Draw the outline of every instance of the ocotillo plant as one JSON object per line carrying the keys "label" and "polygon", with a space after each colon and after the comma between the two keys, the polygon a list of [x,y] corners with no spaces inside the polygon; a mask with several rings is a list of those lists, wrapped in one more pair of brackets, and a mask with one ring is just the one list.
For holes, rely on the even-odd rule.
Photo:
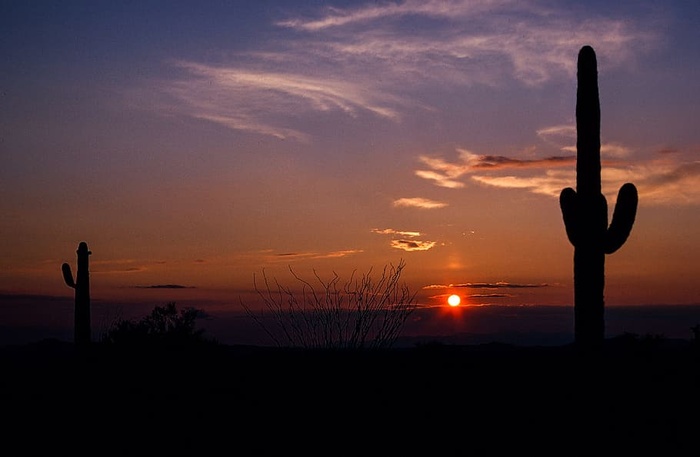
{"label": "ocotillo plant", "polygon": [[617,251],[628,238],[635,219],[638,200],[636,187],[631,183],[624,184],[619,191],[610,227],[608,224],[608,210],[606,198],[601,192],[600,132],[600,110],[596,54],[591,46],[583,46],[578,55],[576,117],[577,139],[576,190],[567,187],[560,193],[560,205],[568,239],[574,247],[574,327],[576,344],[589,346],[603,343],[605,334],[604,315],[605,255]]}
{"label": "ocotillo plant", "polygon": [[92,252],[88,250],[87,242],[80,242],[77,251],[77,273],[74,281],[69,263],[63,263],[62,268],[63,276],[66,284],[70,287],[75,289],[74,331],[74,341],[76,345],[82,346],[90,343],[91,339],[90,308],[89,264],[89,256]]}

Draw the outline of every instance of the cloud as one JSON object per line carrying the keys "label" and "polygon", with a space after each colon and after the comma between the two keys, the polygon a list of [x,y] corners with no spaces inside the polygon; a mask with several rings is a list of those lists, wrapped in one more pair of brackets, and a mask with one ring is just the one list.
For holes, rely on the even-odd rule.
{"label": "cloud", "polygon": [[534,176],[497,176],[475,175],[470,178],[479,183],[489,186],[510,189],[525,189],[531,192],[558,198],[562,190],[575,184],[575,171],[560,171],[546,170],[543,174]]}
{"label": "cloud", "polygon": [[[221,124],[232,129],[248,131],[276,137],[282,139],[308,140],[308,134],[296,129],[279,125],[293,121],[285,117],[307,112],[324,112],[336,110],[354,117],[359,111],[364,110],[388,119],[396,119],[399,115],[385,102],[392,97],[350,80],[343,80],[328,75],[316,76],[270,69],[262,70],[252,70],[230,66],[216,66],[179,60],[173,64],[186,72],[187,77],[167,86],[166,91],[184,104],[191,116]],[[279,121],[272,120],[280,117]]]}
{"label": "cloud", "polygon": [[422,170],[418,170],[414,173],[419,177],[425,179],[434,181],[434,184],[441,187],[452,188],[460,188],[464,187],[464,183],[455,180],[444,174],[438,173],[440,172]]}
{"label": "cloud", "polygon": [[496,293],[492,293],[490,294],[472,294],[468,297],[471,298],[481,299],[485,298],[512,298],[516,296],[512,294]]}
{"label": "cloud", "polygon": [[602,158],[621,158],[626,157],[630,155],[630,149],[622,144],[616,143],[602,143],[600,152]]}
{"label": "cloud", "polygon": [[539,85],[558,78],[569,80],[575,75],[575,58],[582,42],[605,49],[605,55],[600,58],[600,66],[624,65],[656,43],[657,18],[587,16],[565,4],[484,0],[423,1],[409,0],[401,2],[367,2],[356,7],[313,9],[308,15],[283,18],[270,25],[277,27],[279,39],[268,41],[249,51],[222,57],[216,64],[192,60],[173,61],[172,66],[183,72],[176,80],[158,81],[158,88],[175,99],[171,110],[241,131],[298,141],[310,141],[312,135],[299,120],[306,114],[337,112],[352,117],[366,114],[390,121],[399,121],[405,109],[428,108],[421,102],[420,89],[439,85],[447,90],[480,84],[492,86],[513,79],[525,85]]}
{"label": "cloud", "polygon": [[323,29],[373,21],[389,18],[394,18],[412,15],[417,16],[424,16],[436,18],[449,18],[486,11],[505,3],[511,3],[511,1],[475,1],[465,2],[423,1],[408,0],[403,2],[387,3],[382,5],[372,4],[353,9],[329,8],[327,14],[317,19],[304,20],[300,19],[285,20],[277,23],[281,26],[311,31],[315,31]]}
{"label": "cloud", "polygon": [[356,254],[363,252],[363,250],[339,250],[317,255],[313,258],[337,258],[344,257]]}
{"label": "cloud", "polygon": [[[275,253],[268,250],[262,252],[268,262],[292,261],[310,259],[331,259],[344,257],[353,255],[364,252],[361,250],[355,249],[357,250],[342,250],[323,252],[310,251],[304,252],[297,252]],[[256,256],[261,253],[257,253]]]}
{"label": "cloud", "polygon": [[[536,159],[522,159],[493,155],[477,155],[465,149],[457,149],[458,157],[454,163],[439,157],[420,156],[419,160],[432,169],[415,171],[417,176],[433,181],[437,186],[456,188],[465,187],[467,179],[482,185],[505,189],[522,189],[534,193],[558,198],[563,188],[576,186],[575,156],[553,156]],[[632,153],[625,145],[610,143],[602,148],[611,159],[604,160],[601,172],[602,190],[608,199],[608,203],[613,203],[620,186],[628,181],[634,183],[640,195],[640,204],[649,205],[682,204],[700,204],[700,161],[682,161],[682,152],[665,152],[658,155],[662,158],[631,162],[623,159]],[[568,131],[560,126],[548,131],[544,129],[537,132],[540,136],[555,135]],[[510,170],[521,170],[517,175],[503,173]],[[453,184],[445,186],[445,182],[457,183],[461,186]]]}
{"label": "cloud", "polygon": [[304,32],[318,40],[325,38],[327,47],[333,49],[341,62],[350,57],[388,70],[387,75],[405,74],[424,79],[488,84],[500,77],[499,73],[507,73],[527,84],[538,84],[563,73],[572,76],[575,72],[575,64],[569,57],[576,54],[581,42],[604,47],[610,63],[620,63],[628,60],[633,53],[651,45],[655,37],[652,23],[638,23],[627,18],[592,16],[587,17],[563,4],[559,7],[534,2],[496,1],[491,0],[433,1],[408,0],[401,2],[387,2],[380,5],[370,1],[360,7],[326,9],[312,17],[297,17],[279,21],[277,25]]}
{"label": "cloud", "polygon": [[538,137],[551,144],[559,145],[560,147],[574,143],[576,139],[576,129],[575,125],[558,125],[544,128],[537,130],[536,133]]}
{"label": "cloud", "polygon": [[[437,245],[437,242],[433,241],[426,241],[411,239],[392,239],[389,245],[393,248],[411,252],[414,251],[426,251],[431,249]],[[371,232],[382,235],[398,235],[410,238],[415,238],[423,235],[419,232],[415,231],[402,231],[388,228],[386,229],[372,229]]]}
{"label": "cloud", "polygon": [[[418,159],[433,170],[419,170],[414,173],[421,178],[432,180],[437,186],[455,188],[464,187],[464,183],[455,180],[469,174],[471,179],[490,186],[512,188],[525,188],[530,189],[537,193],[554,194],[558,195],[560,191],[570,183],[570,173],[563,173],[550,169],[552,168],[575,165],[575,156],[554,156],[537,159],[518,159],[496,155],[478,155],[464,149],[456,149],[459,156],[457,162],[449,162],[441,158],[422,156]],[[479,174],[473,174],[486,171],[491,172],[509,169],[542,169],[547,168],[545,177],[533,177],[495,176]]]}
{"label": "cloud", "polygon": [[[575,125],[559,125],[540,129],[536,131],[537,136],[545,142],[559,147],[563,151],[576,155],[576,136],[577,134]],[[601,157],[606,158],[620,158],[627,157],[631,152],[629,148],[623,144],[612,142],[603,142],[601,145]]]}
{"label": "cloud", "polygon": [[400,239],[398,240],[391,240],[391,245],[393,248],[400,249],[406,251],[426,251],[431,249],[436,246],[436,241],[429,241],[407,240]]}
{"label": "cloud", "polygon": [[401,231],[388,228],[386,229],[372,229],[371,232],[373,233],[389,235],[398,235],[412,237],[416,237],[421,236],[421,232],[409,231]]}
{"label": "cloud", "polygon": [[700,204],[700,161],[681,163],[670,162],[663,160],[658,160],[632,168],[629,173],[631,178],[638,188],[640,203],[670,204],[674,205],[695,204]]}
{"label": "cloud", "polygon": [[473,169],[487,169],[498,170],[510,168],[539,168],[550,167],[567,166],[573,163],[577,159],[573,156],[553,156],[540,159],[516,159],[504,156],[486,155],[480,155],[473,165]]}
{"label": "cloud", "polygon": [[451,163],[440,158],[425,156],[420,156],[419,160],[430,167],[434,173],[440,174],[447,179],[453,179],[458,178],[465,174],[481,169],[498,170],[512,168],[535,168],[565,166],[575,162],[575,156],[553,156],[545,158],[535,159],[517,159],[509,157],[496,155],[479,155],[471,152],[465,149],[458,148],[459,161],[455,163]]}
{"label": "cloud", "polygon": [[393,206],[398,207],[414,207],[424,209],[434,209],[446,207],[448,203],[440,202],[424,198],[415,197],[413,198],[402,198],[398,199],[393,202]]}
{"label": "cloud", "polygon": [[488,283],[484,282],[470,283],[448,284],[450,285],[438,284],[427,285],[422,288],[427,290],[434,289],[461,288],[482,289],[508,289],[531,288],[549,287],[547,283],[532,284],[530,283],[511,283],[498,281],[500,282]]}
{"label": "cloud", "polygon": [[[603,194],[607,197],[609,205],[614,203],[618,190],[624,182],[633,182],[638,189],[640,205],[695,205],[700,204],[700,162],[670,163],[663,161],[653,160],[629,165],[622,167],[603,167],[601,174]],[[526,177],[474,175],[472,179],[485,185],[511,189],[526,189],[532,192],[558,198],[562,189],[566,187],[575,187],[575,174],[573,170],[567,172],[547,170],[542,175]]]}

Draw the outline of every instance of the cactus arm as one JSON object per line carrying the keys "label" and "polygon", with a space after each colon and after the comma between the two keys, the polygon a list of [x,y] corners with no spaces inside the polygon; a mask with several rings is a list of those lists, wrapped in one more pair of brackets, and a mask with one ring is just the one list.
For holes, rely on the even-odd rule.
{"label": "cactus arm", "polygon": [[606,233],[604,241],[604,253],[611,254],[618,250],[626,241],[630,233],[635,220],[636,213],[638,202],[638,196],[636,187],[631,183],[626,183],[621,188],[618,193],[617,201],[611,223]]}
{"label": "cactus arm", "polygon": [[75,289],[76,285],[73,279],[73,278],[71,270],[70,265],[66,263],[65,262],[62,266],[62,271],[64,280],[67,286]]}
{"label": "cactus arm", "polygon": [[577,228],[579,225],[577,216],[578,212],[577,207],[577,195],[575,190],[571,188],[564,188],[560,195],[560,206],[562,213],[568,239],[572,245],[576,246],[578,242],[578,232]]}

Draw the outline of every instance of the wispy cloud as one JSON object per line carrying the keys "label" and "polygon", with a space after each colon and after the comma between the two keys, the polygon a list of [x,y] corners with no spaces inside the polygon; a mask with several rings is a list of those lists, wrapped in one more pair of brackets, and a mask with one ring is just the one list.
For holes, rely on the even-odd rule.
{"label": "wispy cloud", "polygon": [[392,248],[399,249],[410,252],[415,251],[426,251],[431,249],[438,245],[436,241],[417,240],[416,238],[422,236],[421,232],[413,231],[405,231],[388,228],[386,229],[372,229],[371,231],[376,234],[406,237],[406,238],[398,238],[391,239],[389,243]]}
{"label": "wispy cloud", "polygon": [[431,249],[436,246],[437,243],[434,241],[427,241],[411,240],[399,239],[397,240],[391,240],[391,245],[393,248],[400,249],[406,251],[426,251]]}
{"label": "wispy cloud", "polygon": [[442,187],[455,188],[463,187],[464,183],[456,180],[466,174],[485,170],[494,171],[512,168],[547,168],[571,165],[575,160],[575,156],[556,156],[539,159],[516,159],[503,156],[487,155],[478,155],[463,149],[458,149],[459,158],[457,162],[450,163],[440,158],[422,156],[418,159],[433,170],[418,170],[414,173],[421,178],[433,180],[435,184]]}
{"label": "wispy cloud", "polygon": [[424,209],[434,209],[446,207],[447,203],[432,200],[424,198],[416,197],[410,198],[399,198],[393,202],[393,206],[398,207],[412,207]]}
{"label": "wispy cloud", "polygon": [[434,1],[407,0],[409,1],[386,3],[381,5],[371,4],[353,9],[327,8],[325,14],[316,19],[292,19],[278,22],[282,26],[311,31],[315,31],[335,27],[386,19],[408,16],[422,16],[447,19],[482,13],[508,3],[513,4],[513,0],[495,1],[491,0],[487,1]]}
{"label": "wispy cloud", "polygon": [[700,161],[682,163],[668,162],[664,160],[658,160],[637,166],[630,170],[631,180],[637,185],[640,196],[640,203],[646,201],[653,203],[681,205],[686,204],[700,204]]}
{"label": "wispy cloud", "polygon": [[500,282],[487,283],[483,282],[450,284],[433,284],[424,286],[423,289],[429,290],[434,289],[462,288],[479,289],[509,289],[532,288],[548,287],[548,283],[540,283],[536,284],[526,283],[514,283],[499,281]]}
{"label": "wispy cloud", "polygon": [[345,257],[361,253],[364,251],[363,250],[356,250],[342,250],[322,252],[314,251],[277,253],[267,250],[260,253],[251,254],[257,257],[261,255],[266,261],[268,263],[286,262],[313,259],[332,259]]}
{"label": "wispy cloud", "polygon": [[421,236],[421,233],[416,231],[406,231],[396,230],[389,228],[385,229],[372,229],[371,232],[373,233],[385,235],[397,235],[411,237],[416,237]]}
{"label": "wispy cloud", "polygon": [[368,3],[353,7],[320,9],[307,15],[282,19],[271,25],[278,27],[284,38],[264,43],[258,49],[224,58],[215,64],[198,61],[177,61],[172,64],[185,73],[176,81],[160,81],[158,86],[174,97],[179,110],[193,117],[217,123],[232,129],[300,141],[308,141],[312,134],[298,121],[302,115],[335,111],[350,116],[369,115],[390,121],[399,121],[404,110],[424,106],[418,91],[425,87],[462,88],[476,84],[495,85],[509,79],[535,86],[560,77],[570,79],[575,73],[575,56],[582,42],[606,49],[600,65],[623,65],[656,42],[653,26],[626,18],[582,16],[580,11],[572,12],[568,6],[551,3],[481,0],[426,1],[408,0],[401,2]]}
{"label": "wispy cloud", "polygon": [[490,294],[472,294],[468,296],[471,298],[478,299],[482,299],[489,298],[487,299],[500,298],[512,298],[516,296],[514,294],[498,293],[492,293]]}
{"label": "wispy cloud", "polygon": [[[440,157],[420,156],[419,160],[431,169],[414,172],[419,177],[433,181],[438,187],[461,188],[469,181],[488,186],[506,189],[522,189],[534,193],[558,198],[563,188],[576,186],[575,156],[554,156],[538,159],[520,159],[490,155],[478,155],[464,149],[457,149],[458,157],[452,162]],[[633,182],[638,189],[641,204],[647,205],[664,204],[700,204],[700,161],[682,161],[682,154],[662,154],[660,158],[631,162],[623,158],[631,154],[629,147],[619,144],[602,145],[601,155],[611,157],[604,161],[601,173],[603,193],[607,195],[610,203],[617,194],[619,187],[626,182]],[[523,170],[527,173],[507,174],[509,169]],[[547,134],[560,133],[564,130],[557,127]]]}
{"label": "wispy cloud", "polygon": [[[280,21],[278,25],[305,32],[312,32],[316,39],[326,38],[326,47],[333,50],[341,61],[350,56],[390,71],[389,75],[411,75],[419,81],[424,79],[472,83],[489,83],[507,74],[529,84],[541,83],[563,73],[571,76],[575,71],[575,63],[570,60],[582,42],[605,48],[609,62],[627,61],[633,53],[653,43],[654,34],[651,28],[623,18],[593,16],[587,17],[563,4],[558,7],[552,3],[482,0],[440,1],[407,0],[402,2],[371,3],[349,8],[332,8],[321,11],[313,17],[298,17]],[[414,24],[421,20],[424,27],[406,27],[407,20]]]}
{"label": "wispy cloud", "polygon": [[498,176],[478,175],[470,176],[473,181],[489,186],[510,189],[524,189],[534,193],[546,195],[558,198],[563,188],[575,186],[575,171],[567,171],[545,170],[542,174],[533,176]]}
{"label": "wispy cloud", "polygon": [[356,116],[358,112],[364,110],[383,118],[397,119],[398,113],[389,107],[387,101],[393,97],[358,83],[329,75],[316,76],[270,69],[262,70],[253,70],[229,66],[216,66],[190,62],[180,61],[173,64],[184,70],[190,76],[167,86],[167,91],[186,104],[190,115],[224,125],[233,129],[249,131],[284,139],[288,138],[304,141],[308,140],[308,134],[296,129],[281,125],[293,121],[288,116],[315,111],[320,112],[338,110],[350,116]]}
{"label": "wispy cloud", "polygon": [[[571,173],[552,170],[553,167],[571,166],[575,161],[575,156],[555,156],[538,159],[517,159],[503,156],[491,155],[478,155],[464,149],[457,149],[458,155],[457,161],[451,162],[441,158],[422,156],[418,159],[432,170],[418,170],[414,173],[421,178],[431,180],[438,186],[452,188],[460,188],[465,186],[465,182],[457,180],[468,174],[472,180],[491,186],[514,188],[527,188],[539,193],[551,194],[555,192],[557,196],[562,188],[567,186],[570,181]],[[547,169],[544,177],[492,176],[481,174],[486,171],[491,172],[515,168],[520,169]]]}
{"label": "wispy cloud", "polygon": [[[621,185],[626,182],[633,182],[638,190],[641,205],[686,204],[700,204],[700,162],[673,163],[657,160],[651,160],[640,163],[628,164],[623,167],[604,167],[601,172],[602,191],[608,198],[609,204],[613,201]],[[513,189],[526,189],[535,193],[558,197],[564,187],[575,187],[575,174],[573,170],[567,171],[545,170],[542,174],[528,177],[516,176],[497,176],[475,175],[471,177],[474,181],[490,186]]]}

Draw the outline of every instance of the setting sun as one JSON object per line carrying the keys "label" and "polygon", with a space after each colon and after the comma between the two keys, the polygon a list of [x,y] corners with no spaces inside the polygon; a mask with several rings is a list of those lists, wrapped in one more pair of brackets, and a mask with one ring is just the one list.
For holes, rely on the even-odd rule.
{"label": "setting sun", "polygon": [[447,301],[450,306],[455,307],[460,305],[461,300],[459,296],[457,295],[450,295]]}

